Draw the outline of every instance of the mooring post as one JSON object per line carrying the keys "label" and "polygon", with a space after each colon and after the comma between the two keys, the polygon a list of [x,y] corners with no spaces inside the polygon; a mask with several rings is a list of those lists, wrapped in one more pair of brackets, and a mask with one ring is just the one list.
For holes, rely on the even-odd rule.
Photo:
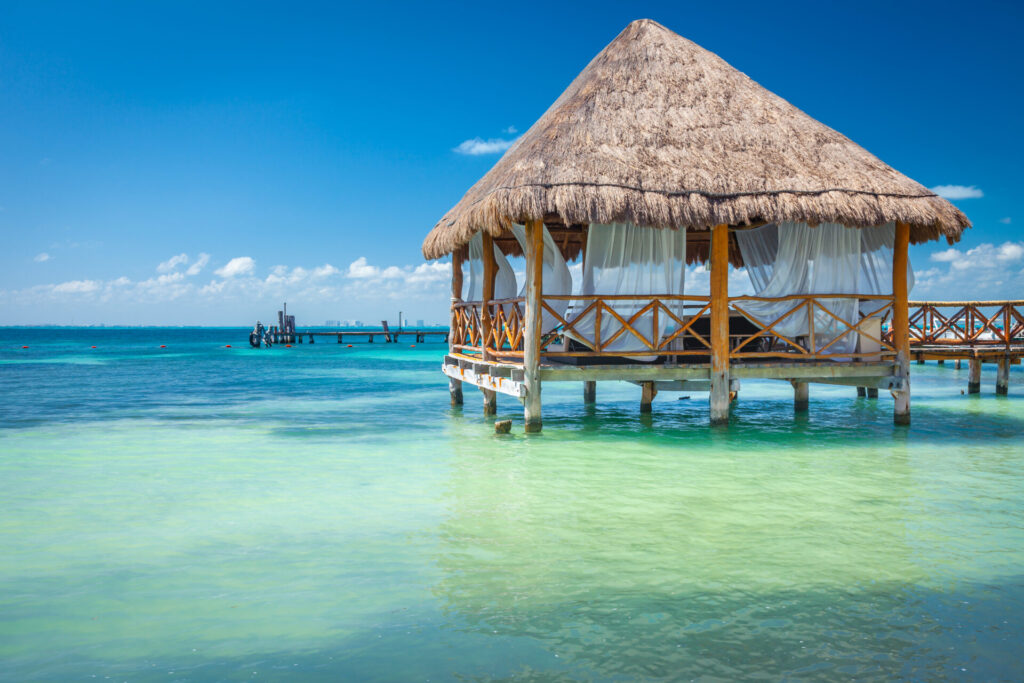
{"label": "mooring post", "polygon": [[712,424],[727,424],[729,416],[729,333],[728,270],[729,266],[728,253],[728,224],[722,224],[712,227],[710,263],[711,267],[710,280],[711,303],[710,310],[711,342],[712,347],[710,381],[710,420]]}
{"label": "mooring post", "polygon": [[809,408],[809,385],[807,382],[791,381],[794,391],[794,412],[806,412]]}
{"label": "mooring post", "polygon": [[969,359],[968,392],[968,394],[975,394],[980,393],[981,377],[981,369],[982,362],[980,358],[975,357]]}
{"label": "mooring post", "polygon": [[1007,357],[998,359],[997,364],[996,395],[1008,395],[1010,359]]}
{"label": "mooring post", "polygon": [[858,386],[857,389],[857,396],[861,398],[865,397],[866,395],[866,387]]}
{"label": "mooring post", "polygon": [[641,382],[642,393],[641,397],[640,412],[644,414],[652,412],[652,403],[657,394],[657,389],[655,384],[653,381]]}
{"label": "mooring post", "polygon": [[541,312],[543,252],[543,222],[539,220],[526,221],[526,261],[527,283],[525,309],[524,362],[524,382],[526,393],[524,404],[525,432],[540,432],[542,428],[541,403],[540,357],[541,347]]}
{"label": "mooring post", "polygon": [[910,424],[910,374],[909,367],[910,355],[909,332],[908,287],[907,277],[910,224],[903,222],[896,222],[893,256],[893,314],[892,318],[893,336],[893,346],[897,353],[896,360],[896,372],[901,381],[901,386],[894,394],[894,424]]}
{"label": "mooring post", "polygon": [[596,401],[596,381],[583,381],[583,399],[585,404],[594,404]]}

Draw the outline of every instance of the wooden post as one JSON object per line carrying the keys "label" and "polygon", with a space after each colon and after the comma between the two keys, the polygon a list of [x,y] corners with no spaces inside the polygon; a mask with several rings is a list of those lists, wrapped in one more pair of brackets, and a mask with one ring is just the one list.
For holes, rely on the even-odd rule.
{"label": "wooden post", "polygon": [[866,387],[857,386],[857,396],[861,398],[866,396]]}
{"label": "wooden post", "polygon": [[808,410],[809,406],[809,386],[808,382],[791,381],[794,391],[794,412],[804,412]]}
{"label": "wooden post", "polygon": [[494,356],[489,349],[492,335],[493,323],[490,302],[494,297],[494,288],[497,269],[497,264],[494,252],[493,237],[484,230],[482,236],[483,264],[483,280],[481,312],[482,348],[482,356],[485,361],[492,360]]}
{"label": "wooden post", "polygon": [[1008,395],[1009,374],[1010,359],[1007,357],[998,359],[997,364],[996,395]]}
{"label": "wooden post", "polygon": [[496,414],[496,392],[482,387],[480,389],[483,395],[483,414],[486,416],[492,416]]}
{"label": "wooden post", "polygon": [[710,293],[711,299],[710,314],[712,354],[711,359],[710,419],[712,424],[724,424],[728,422],[729,408],[729,360],[728,245],[728,225],[721,224],[712,227],[710,262]]}
{"label": "wooden post", "polygon": [[543,221],[532,220],[525,223],[526,241],[526,296],[524,320],[524,383],[526,390],[524,405],[525,432],[540,432],[542,428],[541,405],[540,357],[541,347],[541,309],[543,250]]}
{"label": "wooden post", "polygon": [[594,404],[596,401],[596,381],[583,381],[583,399],[585,404]]}
{"label": "wooden post", "polygon": [[954,367],[956,370],[960,370],[962,365],[961,359],[956,359],[955,362]]}
{"label": "wooden post", "polygon": [[893,345],[896,351],[897,374],[902,380],[902,388],[894,394],[895,399],[894,410],[894,424],[910,424],[910,383],[909,362],[910,358],[908,292],[907,274],[910,225],[904,222],[896,222],[893,256]]}
{"label": "wooden post", "polygon": [[980,358],[969,358],[968,394],[975,394],[980,393],[981,373],[981,369],[982,362]]}
{"label": "wooden post", "polygon": [[867,398],[872,399],[877,399],[879,395],[879,391],[877,387],[867,387]]}
{"label": "wooden post", "polygon": [[641,382],[642,392],[640,411],[643,414],[652,412],[652,402],[657,394],[657,389],[653,381]]}
{"label": "wooden post", "polygon": [[[454,351],[455,336],[451,334],[456,328],[456,314],[455,303],[461,300],[463,284],[462,261],[462,251],[461,246],[452,253],[452,284],[450,318],[450,332],[447,339],[450,353]],[[462,381],[454,378],[449,378],[450,401],[452,407],[463,405],[463,392]]]}

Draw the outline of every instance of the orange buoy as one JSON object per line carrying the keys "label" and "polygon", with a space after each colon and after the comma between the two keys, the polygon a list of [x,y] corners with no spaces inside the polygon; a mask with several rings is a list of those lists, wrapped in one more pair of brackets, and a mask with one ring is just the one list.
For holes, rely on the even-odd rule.
{"label": "orange buoy", "polygon": [[27,349],[30,347],[26,346],[22,346],[22,349]]}
{"label": "orange buoy", "polygon": [[348,343],[347,348],[353,348],[353,345]]}
{"label": "orange buoy", "polygon": [[95,346],[96,345],[90,347],[93,349],[98,348]]}
{"label": "orange buoy", "polygon": [[160,345],[160,348],[166,348],[166,345]]}
{"label": "orange buoy", "polygon": [[225,345],[225,348],[231,348],[231,345]]}
{"label": "orange buoy", "polygon": [[416,345],[415,344],[411,344],[410,347],[411,348],[415,348]]}
{"label": "orange buoy", "polygon": [[293,346],[290,344],[286,344],[285,346],[286,348],[290,348]]}

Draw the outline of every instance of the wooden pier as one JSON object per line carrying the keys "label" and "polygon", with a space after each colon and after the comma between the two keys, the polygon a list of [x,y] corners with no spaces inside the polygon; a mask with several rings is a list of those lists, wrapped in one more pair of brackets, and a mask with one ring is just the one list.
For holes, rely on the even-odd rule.
{"label": "wooden pier", "polygon": [[384,343],[397,343],[404,339],[411,339],[418,343],[424,343],[428,338],[443,342],[448,342],[449,332],[448,328],[413,328],[391,329],[385,327],[355,330],[326,331],[322,330],[295,330],[287,333],[281,332],[272,327],[269,331],[270,337],[274,344],[290,344],[315,343],[317,337],[333,340],[340,344],[353,341],[362,341],[373,344],[377,339],[383,339]]}

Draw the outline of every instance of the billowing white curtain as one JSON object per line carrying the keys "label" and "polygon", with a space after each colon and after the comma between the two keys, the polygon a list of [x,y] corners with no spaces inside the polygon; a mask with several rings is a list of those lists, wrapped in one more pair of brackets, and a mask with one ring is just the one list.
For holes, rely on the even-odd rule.
{"label": "billowing white curtain", "polygon": [[[757,297],[780,297],[797,294],[892,294],[892,252],[894,241],[894,224],[862,229],[848,228],[839,224],[825,223],[813,228],[806,224],[785,222],[752,230],[736,231],[737,241]],[[822,306],[834,315],[852,323],[857,322],[861,313],[868,315],[879,310],[884,303],[851,299],[818,299]],[[798,301],[763,302],[747,301],[739,304],[744,311],[765,325],[770,324],[798,305]],[[848,328],[826,312],[815,309],[813,349],[820,350]],[[789,338],[809,336],[809,326],[806,308],[791,314],[772,329]],[[850,353],[856,349],[857,335],[849,332],[827,348],[826,353]],[[909,283],[912,287],[913,276],[908,264]]]}
{"label": "billowing white curtain", "polygon": [[[592,224],[589,229],[584,262],[581,295],[637,295],[638,299],[605,302],[626,321],[649,303],[653,295],[682,295],[684,291],[686,244],[686,230],[648,228],[622,223],[604,225]],[[655,330],[653,313],[648,312],[630,325],[648,339],[657,342],[665,332],[667,315],[660,315]],[[571,336],[586,345],[594,347],[596,313],[592,311],[576,318],[575,327],[577,334]],[[603,349],[615,352],[647,351],[647,346],[628,330]],[[601,319],[601,340],[608,340],[624,326],[606,312]],[[591,304],[590,300],[574,301],[574,310],[579,314]],[[665,302],[680,318],[683,308],[680,301],[676,306]],[[656,355],[634,358],[646,361],[655,360]]]}
{"label": "billowing white curtain", "polygon": [[[465,281],[463,296],[463,301],[481,301],[483,294],[483,246],[482,235],[478,231],[470,240],[468,249],[469,253],[465,266],[469,272],[469,277]],[[497,270],[495,278],[494,299],[512,298],[516,296],[517,287],[515,273],[504,254],[494,245],[494,253],[497,264]]]}
{"label": "billowing white curtain", "polygon": [[[572,295],[573,283],[571,274],[565,260],[546,227],[543,227],[542,295]],[[553,331],[561,322],[547,310],[542,309],[541,329],[543,334]],[[564,317],[571,300],[546,300],[547,305],[560,316]],[[525,254],[527,250],[525,226],[519,225],[512,225],[512,232]],[[526,284],[525,281],[518,296],[526,296]]]}

